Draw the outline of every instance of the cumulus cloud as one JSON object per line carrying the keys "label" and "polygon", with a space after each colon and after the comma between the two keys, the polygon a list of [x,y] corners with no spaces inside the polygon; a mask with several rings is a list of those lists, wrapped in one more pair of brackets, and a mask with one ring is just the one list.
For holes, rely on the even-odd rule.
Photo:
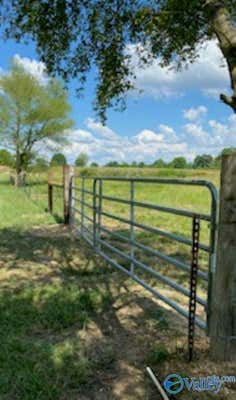
{"label": "cumulus cloud", "polygon": [[224,124],[221,122],[214,120],[209,119],[203,127],[202,122],[194,122],[186,124],[182,127],[184,132],[183,136],[188,143],[188,147],[197,154],[202,153],[208,153],[214,155],[218,154],[224,147],[236,147],[236,115],[231,115]]}
{"label": "cumulus cloud", "polygon": [[229,77],[227,67],[220,50],[215,40],[211,40],[203,45],[198,45],[197,52],[199,56],[195,62],[191,64],[187,68],[177,72],[174,67],[174,63],[170,64],[170,68],[160,66],[160,60],[156,59],[152,64],[144,68],[139,65],[135,44],[128,46],[128,52],[131,56],[136,79],[135,85],[137,89],[141,90],[143,96],[147,96],[159,99],[182,96],[187,91],[191,89],[200,90],[204,95],[211,96],[219,95],[220,91],[225,91],[229,86]]}
{"label": "cumulus cloud", "polygon": [[204,106],[199,106],[195,108],[190,108],[186,110],[183,111],[183,114],[184,118],[189,120],[192,121],[198,120],[201,117],[207,113],[207,108]]}
{"label": "cumulus cloud", "polygon": [[106,126],[105,126],[100,122],[98,122],[91,118],[88,118],[86,121],[86,125],[88,129],[90,129],[94,132],[109,140],[111,140],[115,138],[118,138],[117,134],[112,130]]}
{"label": "cumulus cloud", "polygon": [[15,54],[13,58],[14,62],[15,62],[20,65],[28,72],[33,75],[36,79],[42,83],[46,83],[48,79],[48,77],[45,64],[42,62],[38,61],[34,59],[31,59],[27,57],[21,57],[20,55],[16,54]]}
{"label": "cumulus cloud", "polygon": [[157,130],[143,129],[135,135],[130,137],[122,137],[108,127],[103,126],[91,119],[87,119],[86,125],[91,131],[79,129],[69,132],[69,137],[72,143],[64,148],[65,154],[72,162],[80,152],[86,152],[89,156],[91,160],[96,160],[103,164],[112,160],[133,162],[133,160],[151,162],[157,158],[162,157],[166,159],[170,159],[179,154],[184,155],[187,150],[187,143],[181,140],[178,140],[174,129],[166,125],[161,124]]}
{"label": "cumulus cloud", "polygon": [[68,137],[71,142],[85,143],[91,143],[95,141],[95,139],[92,134],[88,131],[80,129],[76,129],[78,130],[69,130],[68,133]]}
{"label": "cumulus cloud", "polygon": [[152,130],[145,129],[141,131],[135,138],[136,139],[138,143],[143,144],[158,143],[163,142],[164,136],[163,134],[158,134],[152,131]]}
{"label": "cumulus cloud", "polygon": [[[104,127],[90,118],[85,122],[88,130],[78,129],[70,132],[71,145],[64,147],[64,153],[72,163],[80,152],[86,152],[91,160],[97,161],[102,164],[112,160],[132,162],[134,160],[138,162],[143,161],[150,163],[158,158],[162,158],[168,161],[177,156],[184,156],[189,160],[193,160],[196,155],[206,153],[216,155],[221,151],[223,147],[236,146],[236,115],[231,115],[224,123],[211,119],[202,121],[198,114],[202,114],[207,115],[207,110],[201,106],[184,111],[193,110],[188,115],[189,122],[184,124],[186,116],[183,112],[183,124],[177,132],[171,126],[163,124],[159,125],[156,130],[144,129],[132,136],[128,137],[121,136],[109,127]],[[193,113],[197,110],[199,112]]]}

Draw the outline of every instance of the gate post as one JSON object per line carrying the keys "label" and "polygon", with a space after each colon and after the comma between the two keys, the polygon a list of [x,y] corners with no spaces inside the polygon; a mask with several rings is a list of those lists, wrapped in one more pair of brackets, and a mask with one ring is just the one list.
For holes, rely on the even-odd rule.
{"label": "gate post", "polygon": [[73,168],[72,166],[64,165],[63,168],[63,188],[64,208],[64,223],[65,225],[69,225],[70,221],[70,209],[71,203],[70,205],[71,199],[71,184],[70,186],[71,179],[73,175]]}
{"label": "gate post", "polygon": [[212,285],[211,306],[209,321],[210,349],[212,358],[216,360],[229,361],[236,361],[236,152],[230,155],[226,155],[222,157],[220,198],[218,235],[216,270]]}

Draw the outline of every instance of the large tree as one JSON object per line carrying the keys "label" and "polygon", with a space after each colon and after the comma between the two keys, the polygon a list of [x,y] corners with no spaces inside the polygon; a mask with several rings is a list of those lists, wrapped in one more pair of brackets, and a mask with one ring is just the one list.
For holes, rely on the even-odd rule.
{"label": "large tree", "polygon": [[185,158],[180,156],[181,157],[177,157],[172,160],[169,165],[170,165],[171,168],[178,168],[183,169],[188,167],[187,162]]}
{"label": "large tree", "polygon": [[204,155],[199,155],[195,157],[193,164],[193,168],[198,169],[202,169],[211,168],[213,165],[213,160],[214,160],[212,156],[207,154],[202,154]]}
{"label": "large tree", "polygon": [[60,73],[65,80],[71,77],[78,78],[83,87],[86,76],[93,64],[98,72],[98,81],[96,93],[95,107],[103,119],[106,108],[114,105],[123,105],[124,93],[131,88],[133,84],[132,69],[127,44],[133,43],[140,44],[139,49],[140,61],[146,63],[152,60],[153,56],[160,56],[163,64],[168,65],[175,59],[177,68],[186,62],[195,60],[197,45],[215,37],[227,63],[232,91],[231,95],[221,94],[219,98],[236,112],[236,13],[235,0],[84,0],[0,0],[2,19],[5,24],[7,36],[18,40],[28,35],[35,40],[41,58],[46,64],[49,72]]}
{"label": "large tree", "polygon": [[62,166],[67,165],[67,161],[65,156],[63,155],[65,154],[59,153],[55,153],[52,157],[51,162],[50,160],[50,165],[51,167]]}
{"label": "large tree", "polygon": [[5,149],[0,149],[0,165],[12,167],[14,166],[14,158],[12,154],[8,151]]}
{"label": "large tree", "polygon": [[45,146],[53,142],[59,143],[65,141],[66,137],[66,130],[72,126],[72,122],[69,116],[71,108],[67,99],[67,95],[60,82],[54,79],[49,79],[48,82],[41,83],[33,76],[16,63],[13,63],[12,67],[9,73],[3,75],[0,79],[0,137],[3,144],[15,152],[16,182],[18,186],[21,182],[21,173],[25,171],[38,150],[39,143],[43,143]]}
{"label": "large tree", "polygon": [[78,167],[84,167],[88,164],[89,158],[87,154],[82,152],[83,153],[80,153],[78,157],[77,157],[75,161],[75,165]]}

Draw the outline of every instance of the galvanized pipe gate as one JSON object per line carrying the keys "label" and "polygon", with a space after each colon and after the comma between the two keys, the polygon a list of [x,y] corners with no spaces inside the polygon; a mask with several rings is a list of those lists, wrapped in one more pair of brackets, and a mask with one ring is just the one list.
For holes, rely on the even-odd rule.
{"label": "galvanized pipe gate", "polygon": [[[193,350],[195,325],[203,329],[208,333],[208,323],[211,306],[211,287],[215,268],[217,203],[218,195],[216,188],[211,182],[203,180],[196,180],[149,178],[137,178],[91,177],[73,176],[71,182],[70,193],[71,197],[70,216],[70,221],[80,234],[104,260],[133,279],[169,306],[188,319],[189,326],[188,330],[189,340],[189,359],[192,360]],[[135,200],[135,190],[138,183],[149,185],[175,185],[183,188],[187,186],[207,188],[210,194],[210,210],[208,214],[143,202]],[[175,215],[192,220],[192,234],[191,238],[157,228],[137,221],[134,214],[137,208]],[[187,263],[141,242],[136,236],[135,229],[159,236],[163,238],[183,244],[190,248],[191,262]],[[136,254],[137,248],[142,251],[189,274],[189,288],[183,286],[139,259]],[[188,298],[189,306],[187,310],[182,305],[166,296],[141,277],[139,272],[145,272]],[[129,185],[129,199],[103,194],[104,182],[112,184],[116,183]],[[107,211],[103,205],[104,201],[110,204],[117,204],[129,206],[129,219]],[[128,228],[128,236],[120,233],[103,223],[103,218],[125,224]],[[208,221],[210,228],[209,243],[205,244],[200,242],[201,221]],[[199,250],[208,254],[208,271],[204,271],[198,266]],[[197,282],[199,278],[207,283],[207,292],[205,300],[197,294]],[[204,308],[206,315],[205,320],[196,316],[196,308],[197,304]],[[123,243],[127,246],[126,252],[113,244],[109,238],[113,238],[116,243]],[[120,261],[121,259],[130,266],[128,268]],[[79,179],[80,186],[76,185]]]}

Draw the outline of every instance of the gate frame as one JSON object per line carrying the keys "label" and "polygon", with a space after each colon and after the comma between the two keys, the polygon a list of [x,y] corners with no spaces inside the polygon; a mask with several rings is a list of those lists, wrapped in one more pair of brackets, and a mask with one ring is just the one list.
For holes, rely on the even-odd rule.
{"label": "gate frame", "polygon": [[[202,277],[206,276],[208,281],[207,301],[204,305],[206,313],[206,323],[199,318],[194,318],[195,324],[202,329],[206,330],[207,335],[209,335],[209,323],[211,312],[212,290],[212,285],[216,268],[216,237],[218,203],[218,193],[216,188],[212,182],[205,180],[174,179],[160,178],[137,178],[115,177],[89,177],[78,175],[74,175],[71,179],[71,204],[76,200],[81,201],[81,209],[79,210],[72,205],[70,209],[72,214],[75,210],[81,215],[82,223],[79,234],[94,248],[94,250],[100,255],[109,263],[126,274],[153,294],[178,312],[184,317],[189,318],[190,313],[185,310],[179,305],[158,292],[134,274],[134,264],[137,264],[137,260],[133,257],[135,248],[133,227],[139,225],[141,228],[142,224],[135,224],[134,219],[134,212],[133,208],[136,206],[142,206],[160,211],[192,218],[192,222],[196,218],[200,220],[210,221],[210,229],[209,246],[200,244],[199,248],[209,252],[208,271],[207,275],[203,271],[198,271],[198,275]],[[211,198],[211,207],[210,214],[197,213],[185,210],[134,201],[134,186],[135,182],[194,186],[197,187],[204,187],[209,190]],[[101,226],[102,206],[102,199],[122,202],[126,204],[130,204],[130,221],[120,217],[121,221],[130,223],[130,239],[128,241],[130,245],[130,256],[125,257],[130,259],[130,271],[120,265],[101,251],[101,231],[107,231]],[[109,196],[103,196],[103,189],[102,185],[103,181],[130,182],[130,200],[126,200]],[[84,205],[86,206],[84,199],[86,193],[91,195],[93,200],[93,217],[91,222],[93,226],[92,237],[91,241],[83,230],[89,230],[84,224]],[[160,232],[169,238],[193,245],[193,240],[184,239],[178,235],[152,228],[156,233]],[[160,278],[155,271],[142,263],[138,262],[139,266],[155,276],[160,280]],[[93,182],[93,190],[89,191],[85,189],[85,180],[89,180]],[[75,178],[81,179],[81,188],[76,188],[73,183]],[[82,201],[74,196],[74,190],[81,192]],[[168,262],[171,257],[163,254],[163,259]],[[167,286],[169,278],[165,277]],[[110,248],[114,246],[106,244]],[[144,251],[146,246],[142,245]],[[191,268],[187,271],[191,272]],[[113,232],[109,231],[110,235]]]}

